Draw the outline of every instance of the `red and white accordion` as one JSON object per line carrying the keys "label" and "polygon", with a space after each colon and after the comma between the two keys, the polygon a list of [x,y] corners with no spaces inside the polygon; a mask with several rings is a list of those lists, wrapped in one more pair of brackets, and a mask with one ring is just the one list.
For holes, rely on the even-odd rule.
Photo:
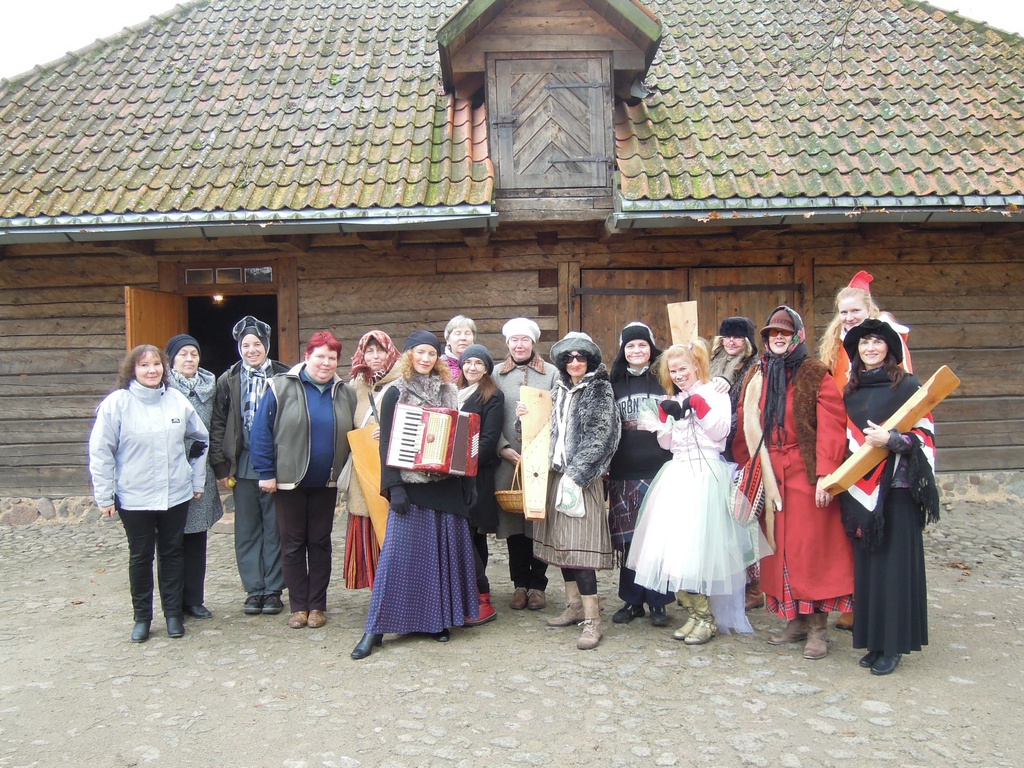
{"label": "red and white accordion", "polygon": [[386,462],[389,467],[425,472],[463,476],[475,476],[478,471],[480,422],[480,415],[444,408],[428,408],[398,403],[395,410]]}

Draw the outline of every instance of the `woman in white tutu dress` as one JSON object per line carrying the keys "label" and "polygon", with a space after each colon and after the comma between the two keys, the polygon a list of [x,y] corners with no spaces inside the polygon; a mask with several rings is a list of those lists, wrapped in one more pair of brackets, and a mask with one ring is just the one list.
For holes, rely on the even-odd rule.
{"label": "woman in white tutu dress", "polygon": [[702,339],[687,345],[672,345],[656,363],[658,377],[670,397],[641,411],[637,427],[657,433],[659,443],[673,454],[655,477],[641,507],[628,564],[636,573],[636,583],[657,591],[678,591],[680,601],[689,611],[688,621],[673,634],[690,645],[707,643],[720,629],[752,632],[744,610],[746,568],[757,559],[752,529],[738,525],[728,510],[728,500],[732,487],[732,465],[721,457],[731,426],[731,406],[728,394],[718,392],[709,381],[709,349]]}

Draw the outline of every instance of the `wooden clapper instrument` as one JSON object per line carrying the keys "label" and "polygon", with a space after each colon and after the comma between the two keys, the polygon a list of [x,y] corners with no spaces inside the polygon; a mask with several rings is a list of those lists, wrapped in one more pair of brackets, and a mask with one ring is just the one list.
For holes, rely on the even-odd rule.
{"label": "wooden clapper instrument", "polygon": [[[904,433],[959,386],[960,380],[947,366],[943,366],[889,418],[881,426],[888,430],[895,429]],[[836,471],[824,478],[823,484],[828,492],[834,496],[848,489],[885,459],[889,452],[884,448],[878,448],[865,443],[844,462]]]}
{"label": "wooden clapper instrument", "polygon": [[549,466],[550,420],[552,404],[550,391],[522,385],[520,389],[520,400],[527,406],[527,413],[521,417],[522,441],[521,457],[524,516],[527,520],[539,520],[545,518]]}

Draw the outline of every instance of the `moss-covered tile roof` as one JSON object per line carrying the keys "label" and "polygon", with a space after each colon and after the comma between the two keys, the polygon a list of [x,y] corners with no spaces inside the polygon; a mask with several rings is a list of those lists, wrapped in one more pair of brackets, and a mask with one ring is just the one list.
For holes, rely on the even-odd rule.
{"label": "moss-covered tile roof", "polygon": [[[438,210],[491,204],[495,173],[488,152],[485,106],[454,98],[443,91],[435,32],[464,4],[457,0],[204,0],[188,4],[0,86],[0,221],[82,216],[210,215],[251,211],[313,214],[329,210]],[[662,22],[663,38],[646,80],[649,96],[616,108],[615,137],[622,205],[708,208],[731,203],[756,207],[769,200],[816,201],[830,198],[1021,195],[1024,190],[1024,40],[911,0],[647,0],[646,5]]]}
{"label": "moss-covered tile roof", "polygon": [[1019,195],[1024,192],[1024,39],[910,0],[875,0],[871,2],[788,0],[648,0],[648,5],[664,21],[664,37],[646,82],[651,94],[637,104],[619,104],[616,118],[617,155],[624,202],[677,201],[697,208],[727,201],[739,206],[755,200]]}

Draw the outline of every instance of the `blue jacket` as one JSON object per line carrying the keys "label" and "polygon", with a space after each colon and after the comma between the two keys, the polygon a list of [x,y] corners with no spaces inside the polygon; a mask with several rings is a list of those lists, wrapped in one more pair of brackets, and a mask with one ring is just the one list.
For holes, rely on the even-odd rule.
{"label": "blue jacket", "polygon": [[276,479],[279,490],[289,490],[298,487],[335,487],[349,454],[347,433],[352,430],[356,398],[355,391],[336,375],[323,391],[307,377],[304,362],[271,379],[255,416],[250,433],[250,455],[254,471],[263,480]]}

